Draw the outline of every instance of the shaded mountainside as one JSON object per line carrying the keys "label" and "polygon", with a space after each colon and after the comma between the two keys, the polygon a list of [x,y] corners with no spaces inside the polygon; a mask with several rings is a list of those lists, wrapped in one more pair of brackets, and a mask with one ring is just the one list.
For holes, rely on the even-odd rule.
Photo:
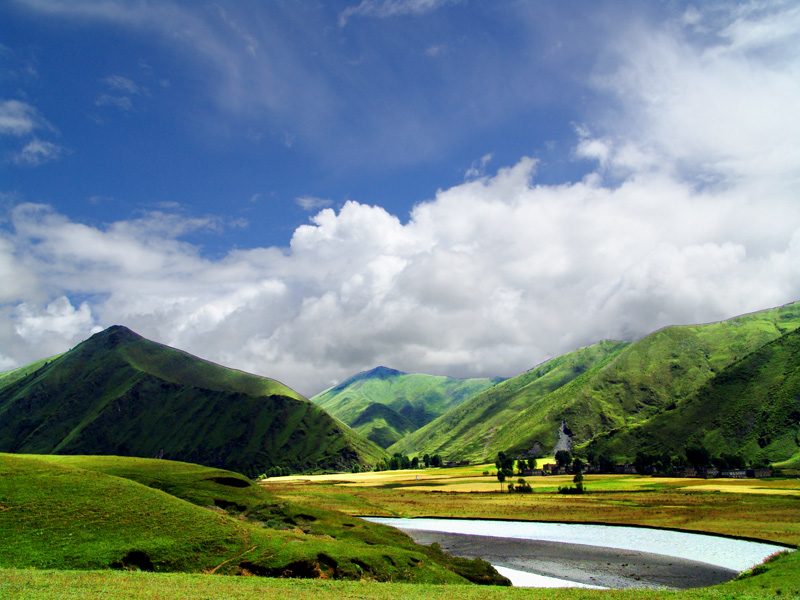
{"label": "shaded mountainside", "polygon": [[[392,446],[389,450],[411,455],[415,453],[438,453],[449,459],[485,460],[493,458],[499,451],[551,453],[556,443],[560,424],[566,420],[575,444],[584,444],[601,433],[641,423],[669,409],[695,392],[731,365],[763,346],[800,326],[800,303],[785,306],[706,325],[667,327],[630,344],[606,342],[566,354],[482,393]],[[676,427],[690,427],[691,423],[677,422]]]}
{"label": "shaded mountainside", "polygon": [[377,368],[360,373],[333,387],[315,396],[311,400],[364,436],[383,447],[387,447],[478,393],[503,380],[498,378],[462,379],[421,374],[410,374],[385,367]]}
{"label": "shaded mountainside", "polygon": [[172,348],[145,339],[123,327],[115,326],[95,335],[63,355],[13,372],[0,380],[0,451],[45,454],[112,454],[143,457],[162,457],[235,470],[252,476],[274,465],[287,466],[294,470],[323,469],[347,469],[356,464],[372,464],[384,455],[382,450],[332,419],[329,415],[278,381],[226,368]]}
{"label": "shaded mountainside", "polygon": [[0,505],[0,568],[75,569],[109,569],[281,577],[434,583],[477,583],[509,585],[488,563],[450,557],[434,547],[419,547],[403,532],[340,513],[279,498],[236,473],[173,461],[111,456],[49,456],[0,454],[0,481],[4,482]]}
{"label": "shaded mountainside", "polygon": [[800,458],[800,330],[795,330],[765,345],[726,368],[692,394],[669,406],[663,411],[641,423],[618,429],[596,436],[587,449],[599,455],[634,457],[637,452],[680,454],[684,448],[701,446],[713,450],[714,454],[738,454],[747,461],[758,462],[762,461],[775,462],[792,459],[796,463]]}

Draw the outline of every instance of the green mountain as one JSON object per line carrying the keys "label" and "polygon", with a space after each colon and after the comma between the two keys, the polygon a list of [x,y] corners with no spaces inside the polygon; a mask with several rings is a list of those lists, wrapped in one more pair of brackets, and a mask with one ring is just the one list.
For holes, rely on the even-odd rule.
{"label": "green mountain", "polygon": [[763,461],[774,462],[790,460],[794,463],[800,462],[800,330],[795,330],[763,346],[729,366],[694,392],[641,423],[613,430],[595,437],[586,449],[599,454],[633,459],[638,451],[675,455],[681,455],[683,448],[702,446],[712,451],[715,455],[738,454],[747,461]]}
{"label": "green mountain", "polygon": [[419,374],[410,374],[381,366],[358,374],[310,399],[368,439],[385,448],[478,393],[503,380],[497,378],[465,379]]}
{"label": "green mountain", "polygon": [[[626,345],[620,342],[604,341],[592,346],[574,351],[546,362],[518,376],[502,382],[482,392],[391,446],[388,451],[409,455],[438,454],[449,459],[484,461],[494,457],[498,451],[509,449],[504,447],[496,450],[495,438],[507,424],[553,392],[600,364],[610,356],[614,356]],[[539,446],[540,451],[547,453],[556,441],[547,439],[548,447]],[[558,423],[552,428],[555,434]]]}
{"label": "green mountain", "polygon": [[0,451],[43,454],[113,454],[127,456],[160,457],[224,468],[255,475],[274,465],[287,466],[295,471],[314,469],[350,469],[354,464],[372,465],[384,455],[382,450],[332,419],[327,413],[279,382],[217,365],[186,353],[142,338],[124,327],[115,326],[93,336],[63,355],[13,371],[0,379]]}
{"label": "green mountain", "polygon": [[489,460],[500,451],[553,453],[561,425],[565,421],[574,444],[582,444],[603,433],[644,422],[688,397],[728,367],[763,346],[800,326],[800,303],[796,303],[712,324],[664,328],[633,343],[605,342],[566,354],[482,393],[390,447],[389,451],[408,454],[437,453],[449,459]]}
{"label": "green mountain", "polygon": [[486,562],[452,558],[435,547],[417,546],[402,532],[336,512],[299,504],[275,496],[236,473],[173,461],[109,456],[49,456],[0,454],[0,548],[0,568],[75,569],[87,570],[112,569],[233,575],[435,583],[475,583],[509,584]]}

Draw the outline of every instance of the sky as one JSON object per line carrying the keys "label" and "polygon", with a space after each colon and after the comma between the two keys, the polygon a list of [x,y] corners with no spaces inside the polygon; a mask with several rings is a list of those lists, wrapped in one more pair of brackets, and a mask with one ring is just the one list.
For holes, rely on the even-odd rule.
{"label": "sky", "polygon": [[667,325],[709,322],[800,300],[800,4],[794,2],[698,2],[418,0],[287,1],[9,0],[0,4],[0,371],[65,351],[115,323],[215,362],[277,379],[308,397],[366,368],[382,365],[406,371],[461,377],[513,376],[562,353],[606,339],[633,340]]}

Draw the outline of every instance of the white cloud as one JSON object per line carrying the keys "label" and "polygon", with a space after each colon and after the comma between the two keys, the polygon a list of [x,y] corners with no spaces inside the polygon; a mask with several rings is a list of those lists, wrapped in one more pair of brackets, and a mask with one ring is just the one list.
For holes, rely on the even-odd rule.
{"label": "white cloud", "polygon": [[328,199],[319,198],[311,196],[302,196],[295,199],[295,203],[306,211],[312,211],[331,206],[332,201]]}
{"label": "white cloud", "polygon": [[350,201],[337,211],[326,207],[295,231],[289,247],[236,250],[213,261],[179,238],[187,232],[220,227],[218,222],[161,213],[102,227],[89,227],[39,205],[17,205],[8,230],[0,229],[0,274],[19,283],[2,291],[0,338],[4,362],[44,357],[43,331],[59,331],[63,351],[71,340],[114,323],[126,324],[144,335],[228,365],[275,377],[308,395],[359,370],[382,364],[406,370],[456,375],[515,375],[553,355],[605,338],[632,339],[667,324],[709,321],[800,299],[800,206],[796,194],[800,157],[794,106],[800,106],[799,53],[786,35],[763,34],[766,16],[735,11],[727,20],[698,13],[685,21],[734,32],[701,45],[678,26],[640,33],[618,48],[596,80],[625,110],[594,116],[578,127],[574,155],[597,166],[581,180],[550,185],[536,182],[537,161],[531,158],[436,193],[435,198],[417,205],[405,221],[379,207]]}
{"label": "white cloud", "polygon": [[339,14],[339,26],[343,28],[351,17],[356,17],[386,18],[405,15],[421,15],[437,9],[445,5],[455,3],[460,0],[362,0],[360,4],[348,7]]}
{"label": "white cloud", "polygon": [[38,139],[34,137],[18,152],[11,155],[11,161],[18,166],[26,166],[31,167],[36,166],[59,159],[62,156],[69,153],[69,150],[54,143]]}
{"label": "white cloud", "polygon": [[44,119],[37,109],[29,104],[16,100],[2,100],[0,103],[0,134],[5,135],[9,135],[18,137],[30,135],[35,131],[41,129],[53,131],[53,126]]}

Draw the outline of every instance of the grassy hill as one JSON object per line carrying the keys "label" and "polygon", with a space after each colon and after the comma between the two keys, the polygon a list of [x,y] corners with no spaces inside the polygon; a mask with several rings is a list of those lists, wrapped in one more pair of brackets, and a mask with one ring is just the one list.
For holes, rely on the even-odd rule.
{"label": "grassy hill", "polygon": [[728,367],[694,392],[642,423],[613,430],[595,437],[588,448],[596,453],[633,459],[638,451],[678,454],[687,446],[704,446],[716,454],[738,454],[749,461],[787,461],[800,462],[800,330],[795,330],[763,346]]}
{"label": "grassy hill", "polygon": [[[475,461],[484,461],[496,455],[499,450],[495,450],[495,437],[510,421],[550,394],[588,371],[611,356],[617,355],[626,344],[620,342],[604,341],[592,346],[574,351],[546,362],[518,376],[502,382],[484,391],[393,445],[388,451],[412,455],[419,453],[440,454],[447,459],[469,459]],[[542,448],[546,453],[549,448]]]}
{"label": "grassy hill", "polygon": [[[369,371],[362,372],[331,388],[311,398],[311,400],[367,438],[385,448],[484,390],[503,380],[497,378],[465,379],[419,374],[410,374],[384,367],[378,367]],[[378,408],[380,404],[390,410]]]}
{"label": "grassy hill", "polygon": [[454,559],[433,548],[418,547],[403,533],[335,512],[296,506],[292,502],[278,499],[236,473],[201,466],[161,460],[113,457],[0,455],[0,567],[51,569],[110,569],[238,575],[438,583],[505,583],[486,562]]}
{"label": "grassy hill", "polygon": [[314,469],[349,469],[353,464],[372,465],[385,454],[381,449],[344,427],[308,400],[277,381],[226,368],[172,348],[145,339],[123,327],[115,326],[95,335],[63,355],[15,371],[0,379],[0,451],[45,454],[107,454],[166,458],[231,469],[253,476],[274,465],[287,466],[295,471]]}
{"label": "grassy hill", "polygon": [[449,459],[491,460],[499,450],[516,452],[537,449],[549,454],[556,445],[560,423],[565,420],[577,444],[585,443],[602,433],[643,422],[677,405],[731,365],[763,346],[800,326],[800,304],[796,303],[712,324],[664,328],[630,344],[606,342],[566,354],[480,394],[389,448],[404,453],[439,453]]}

